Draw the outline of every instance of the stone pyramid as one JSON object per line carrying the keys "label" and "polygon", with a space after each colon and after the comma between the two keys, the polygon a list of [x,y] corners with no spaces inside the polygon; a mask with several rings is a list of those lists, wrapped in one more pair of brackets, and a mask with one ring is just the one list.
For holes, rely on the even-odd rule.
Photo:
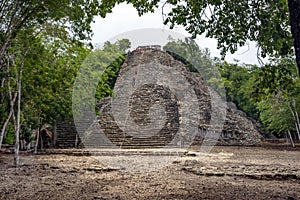
{"label": "stone pyramid", "polygon": [[[140,48],[132,52],[128,53],[127,57],[121,68],[114,87],[115,96],[111,97],[106,97],[97,103],[97,109],[101,113],[97,120],[101,128],[101,133],[105,135],[111,143],[119,147],[126,148],[147,148],[160,147],[185,146],[193,144],[201,144],[205,141],[210,141],[206,144],[231,145],[259,145],[263,137],[258,130],[258,124],[253,120],[247,117],[246,114],[236,108],[232,103],[228,103],[222,100],[220,96],[210,88],[207,85],[199,73],[192,72],[181,62],[177,60],[170,54],[157,48]],[[91,138],[96,137],[97,130],[92,131]],[[91,143],[86,145],[93,146]]]}

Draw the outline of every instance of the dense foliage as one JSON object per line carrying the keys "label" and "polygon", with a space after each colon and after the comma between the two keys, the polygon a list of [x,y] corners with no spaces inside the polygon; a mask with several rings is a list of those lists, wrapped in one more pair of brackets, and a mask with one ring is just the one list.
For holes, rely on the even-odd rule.
{"label": "dense foliage", "polygon": [[[68,118],[72,118],[72,91],[74,82],[79,69],[87,56],[95,58],[93,63],[88,63],[92,66],[101,64],[101,61],[108,61],[112,63],[102,71],[96,93],[96,98],[100,99],[106,96],[110,96],[113,94],[112,90],[121,65],[125,59],[125,50],[129,48],[130,44],[128,40],[120,40],[115,44],[105,43],[104,48],[92,51],[80,44],[74,44],[63,47],[57,42],[42,44],[46,39],[41,36],[29,38],[34,47],[27,56],[23,71],[22,104],[22,124],[21,128],[27,128],[34,129],[44,123],[54,124],[58,117]],[[4,98],[0,108],[7,114],[9,107],[9,97],[4,93],[8,91],[3,89],[2,95]],[[8,115],[3,115],[2,115],[2,124]],[[12,137],[8,129],[7,137]],[[12,87],[12,79],[9,84],[7,87]],[[22,139],[22,131],[21,136]]]}
{"label": "dense foliage", "polygon": [[[56,72],[58,75],[61,66],[65,64],[69,66],[82,56],[75,47],[82,48],[82,42],[89,39],[91,35],[91,24],[93,17],[99,13],[100,3],[98,0],[91,0],[87,1],[83,0],[74,1],[68,0],[64,1],[52,0],[41,1],[33,0],[29,1],[19,0],[5,0],[0,2],[0,69],[1,99],[0,99],[2,115],[0,117],[1,128],[0,137],[0,146],[2,143],[2,139],[6,129],[12,121],[15,134],[15,164],[18,165],[19,137],[26,114],[26,108],[35,115],[38,119],[45,118],[41,113],[50,112],[53,105],[48,106],[45,99],[51,104],[53,103],[60,108],[61,102],[57,102],[57,99],[65,99],[64,95],[56,95],[60,92],[53,93],[46,89],[43,81],[47,82],[48,75],[56,75],[49,73],[55,71],[52,67],[59,66]],[[37,73],[45,73],[43,78],[33,78],[35,83],[41,85],[34,85],[37,89],[25,82],[34,74],[28,73],[36,70]],[[26,92],[23,87],[29,86],[25,89],[32,93],[36,92],[33,96],[31,102],[24,102],[23,97]],[[62,80],[57,80],[53,86],[58,90],[63,91],[65,86],[57,85]],[[70,83],[73,81],[66,74],[65,79]],[[69,72],[66,68],[60,72]],[[34,110],[30,109],[34,104]],[[45,57],[48,52],[49,58]],[[46,98],[39,97],[40,95]],[[50,101],[55,98],[55,101]],[[41,52],[41,59],[39,56]]]}
{"label": "dense foliage", "polygon": [[127,55],[123,54],[111,63],[105,70],[102,74],[99,80],[99,82],[96,90],[96,94],[95,96],[98,100],[108,96],[113,96],[113,89],[121,66],[125,60],[126,56]]}

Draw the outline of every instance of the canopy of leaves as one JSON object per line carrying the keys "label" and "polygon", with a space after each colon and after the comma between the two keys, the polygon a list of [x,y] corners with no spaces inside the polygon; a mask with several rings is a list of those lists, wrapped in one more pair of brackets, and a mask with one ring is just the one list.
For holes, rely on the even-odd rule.
{"label": "canopy of leaves", "polygon": [[288,106],[288,102],[287,102],[280,98],[275,96],[276,97],[271,97],[267,98],[264,100],[260,101],[257,105],[260,112],[260,119],[266,128],[268,130],[278,135],[284,135],[281,133],[285,133],[288,130],[295,131],[295,122]]}
{"label": "canopy of leaves", "polygon": [[256,73],[253,88],[255,88],[253,93],[253,97],[259,100],[264,98],[270,95],[275,95],[281,93],[284,95],[289,93],[294,90],[295,86],[295,81],[298,81],[297,74],[297,70],[294,58],[295,57],[290,56],[280,59],[275,59],[271,60],[270,64],[261,67],[257,74]]}
{"label": "canopy of leaves", "polygon": [[229,1],[211,0],[202,0],[198,1],[190,0],[172,0],[160,1],[158,0],[144,1],[122,0],[106,1],[101,1],[101,15],[104,17],[107,13],[111,12],[113,7],[117,4],[124,2],[132,4],[137,9],[139,14],[141,15],[147,12],[153,12],[155,8],[162,4],[164,8],[168,6],[169,13],[163,13],[165,24],[170,24],[171,29],[176,25],[183,25],[188,32],[194,37],[204,33],[207,37],[216,38],[218,42],[218,46],[221,50],[223,57],[227,51],[234,53],[238,47],[246,45],[248,41],[256,41],[261,50],[261,54],[264,58],[267,54],[274,56],[285,55],[291,52],[293,46],[289,23],[289,12],[287,0],[283,0],[271,1],[267,0],[257,1],[233,0]]}
{"label": "canopy of leaves", "polygon": [[119,73],[120,68],[124,61],[125,61],[126,56],[125,54],[120,56],[108,66],[102,74],[100,78],[99,77],[99,82],[97,87],[95,96],[98,100],[108,96],[113,96],[113,91],[116,80]]}
{"label": "canopy of leaves", "polygon": [[[54,122],[59,115],[67,116],[71,116],[71,99],[72,87],[78,70],[82,62],[90,50],[81,43],[76,43],[65,31],[64,40],[60,38],[49,36],[47,31],[37,33],[32,29],[28,29],[25,31],[21,31],[13,42],[9,50],[9,54],[14,55],[14,60],[15,70],[20,64],[18,60],[24,59],[24,65],[22,81],[22,108],[23,120],[29,125],[36,126],[38,116],[45,122],[49,123]],[[5,83],[10,79],[10,85],[14,91],[14,87],[15,83],[13,73],[17,73],[10,68],[10,76],[5,79]],[[58,33],[61,30],[56,29]],[[3,104],[9,104],[4,101]],[[4,91],[2,94],[6,95]]]}
{"label": "canopy of leaves", "polygon": [[267,129],[278,134],[288,131],[286,130],[297,131],[297,126],[299,126],[299,122],[297,120],[297,116],[300,111],[299,108],[300,103],[299,88],[300,88],[299,79],[297,75],[297,70],[295,62],[293,57],[289,56],[282,59],[272,60],[270,64],[263,67],[258,70],[254,77],[254,81],[252,85],[252,90],[253,98],[257,103],[258,108],[260,112],[260,119]]}
{"label": "canopy of leaves", "polygon": [[247,115],[255,119],[259,119],[259,113],[256,107],[256,103],[252,101],[252,96],[251,89],[253,86],[253,78],[255,73],[257,69],[255,66],[248,65],[244,66],[240,66],[236,64],[231,64],[226,62],[222,62],[217,64],[221,74],[225,89],[226,93],[227,101],[235,103],[239,109],[244,111]]}
{"label": "canopy of leaves", "polygon": [[[48,34],[51,27],[60,27],[61,30],[68,31],[74,40],[81,41],[89,39],[92,33],[91,26],[90,26],[94,16],[99,13],[99,0],[75,0],[77,1],[69,0],[46,0],[42,1],[36,0],[4,0],[0,2],[0,63],[4,62],[5,56],[9,47],[21,30],[25,30],[35,26],[34,31],[44,31],[44,29],[48,30]],[[54,37],[59,37],[60,33],[53,31]],[[0,65],[0,69],[4,66]]]}

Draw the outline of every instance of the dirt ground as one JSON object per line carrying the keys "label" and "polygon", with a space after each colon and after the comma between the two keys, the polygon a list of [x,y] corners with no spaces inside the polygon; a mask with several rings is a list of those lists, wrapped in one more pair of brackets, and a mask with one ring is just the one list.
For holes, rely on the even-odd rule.
{"label": "dirt ground", "polygon": [[203,156],[194,149],[185,156],[180,157],[169,165],[156,171],[135,173],[126,172],[107,167],[104,163],[90,156],[53,155],[38,155],[22,154],[20,160],[22,164],[19,168],[13,166],[13,155],[0,153],[0,199],[20,199],[24,200],[31,199],[128,199],[289,199],[300,199],[300,149],[260,147],[214,147],[210,154]]}

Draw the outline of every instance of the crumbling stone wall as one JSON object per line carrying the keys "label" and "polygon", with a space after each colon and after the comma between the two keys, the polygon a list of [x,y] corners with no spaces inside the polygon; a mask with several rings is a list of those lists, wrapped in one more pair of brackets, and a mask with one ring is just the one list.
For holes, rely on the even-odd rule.
{"label": "crumbling stone wall", "polygon": [[[155,49],[148,48],[129,53],[126,60],[122,66],[115,86],[116,92],[116,96],[123,88],[127,92],[128,88],[132,86],[132,92],[129,91],[129,98],[120,99],[125,106],[117,112],[121,113],[127,110],[130,120],[125,122],[127,126],[145,127],[152,123],[150,118],[151,112],[157,110],[155,122],[158,124],[146,129],[139,129],[138,134],[130,133],[134,129],[128,129],[117,122],[116,117],[118,117],[112,108],[113,99],[109,97],[102,99],[98,104],[98,110],[101,114],[97,120],[101,127],[101,129],[111,142],[118,146],[127,147],[161,147],[170,144],[177,145],[186,134],[187,130],[182,129],[179,127],[188,120],[183,113],[184,108],[191,109],[186,112],[193,112],[192,108],[196,105],[198,110],[197,126],[198,130],[195,136],[194,144],[201,144],[205,135],[211,127],[210,121],[212,118],[212,94],[199,73],[190,72],[184,64],[176,60],[168,53]],[[246,116],[246,114],[238,110],[234,106],[230,106],[226,109],[227,113],[221,136],[218,140],[218,145],[259,145],[262,138],[253,121]],[[192,98],[188,101],[183,102],[181,95],[187,95],[188,91],[183,86],[184,84],[179,77],[181,75],[191,86],[190,90],[197,96],[196,100]],[[163,80],[157,80],[153,83],[140,84],[144,81],[139,79],[145,79],[149,76],[153,76],[162,77]],[[167,85],[168,81],[164,79],[164,76],[159,76],[157,70],[161,71],[167,78],[179,79],[176,85]],[[168,70],[176,73],[178,77],[168,77]],[[175,87],[181,92],[175,95],[172,92]],[[144,75],[141,71],[146,67],[148,67]],[[189,104],[185,108],[183,104]],[[156,64],[160,68],[155,68]],[[137,76],[140,72],[142,76]],[[161,113],[161,108],[165,110]],[[156,107],[154,106],[160,106],[163,108]],[[151,133],[158,133],[153,135]]]}

